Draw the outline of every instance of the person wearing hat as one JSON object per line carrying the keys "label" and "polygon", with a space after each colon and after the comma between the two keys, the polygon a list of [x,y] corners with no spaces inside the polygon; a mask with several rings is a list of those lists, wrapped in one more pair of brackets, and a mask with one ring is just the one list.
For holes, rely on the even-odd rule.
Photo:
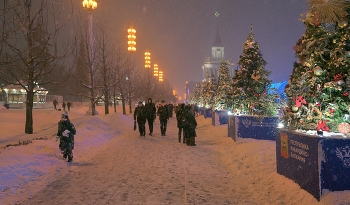
{"label": "person wearing hat", "polygon": [[160,122],[161,135],[164,136],[166,135],[167,122],[169,118],[168,109],[165,105],[165,101],[163,101],[165,100],[161,101],[160,106],[159,106],[157,114],[158,114]]}
{"label": "person wearing hat", "polygon": [[138,121],[137,122],[139,130],[140,136],[145,136],[145,129],[146,117],[145,108],[142,102],[140,101],[135,109],[134,114],[134,122]]}
{"label": "person wearing hat", "polygon": [[58,130],[56,135],[60,140],[59,149],[60,149],[64,159],[70,162],[73,160],[73,155],[72,151],[74,148],[74,135],[76,134],[76,130],[74,126],[69,119],[68,114],[69,113],[64,113],[61,115],[61,119],[58,123]]}

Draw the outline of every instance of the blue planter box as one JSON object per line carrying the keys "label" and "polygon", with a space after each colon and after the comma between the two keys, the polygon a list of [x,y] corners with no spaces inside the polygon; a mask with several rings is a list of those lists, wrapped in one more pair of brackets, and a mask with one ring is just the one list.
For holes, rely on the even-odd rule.
{"label": "blue planter box", "polygon": [[258,119],[258,117],[241,115],[241,116],[230,115],[228,118],[228,136],[233,138],[235,142],[238,138],[249,138],[265,140],[276,140],[276,138],[279,134],[279,130],[277,127],[280,121],[278,117],[265,117]]}
{"label": "blue planter box", "polygon": [[228,111],[226,110],[219,110],[221,111],[216,110],[215,113],[215,118],[217,119],[215,123],[216,123],[215,126],[221,125],[224,124],[228,124]]}
{"label": "blue planter box", "polygon": [[202,107],[199,107],[198,110],[200,115],[204,115],[204,109],[206,108]]}
{"label": "blue planter box", "polygon": [[286,130],[282,130],[276,140],[276,157],[277,173],[291,179],[312,195],[319,201],[322,195],[326,190],[333,191],[337,191],[350,190],[350,139],[339,137],[327,137],[329,138],[313,136]]}
{"label": "blue planter box", "polygon": [[212,118],[212,109],[210,108],[206,108],[204,111],[204,118]]}

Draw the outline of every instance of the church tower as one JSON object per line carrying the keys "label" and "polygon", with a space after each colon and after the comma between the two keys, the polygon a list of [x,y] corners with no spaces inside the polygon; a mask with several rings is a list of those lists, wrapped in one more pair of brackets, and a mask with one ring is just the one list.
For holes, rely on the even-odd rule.
{"label": "church tower", "polygon": [[[211,57],[209,56],[205,57],[204,64],[202,67],[203,73],[202,78],[205,79],[206,75],[207,71],[210,77],[213,73],[215,77],[217,80],[222,59],[224,59],[224,47],[221,42],[221,39],[219,35],[218,20],[219,14],[217,11],[215,14],[216,19],[217,19],[215,43],[213,45],[211,49]],[[234,62],[228,61],[230,72],[231,77],[233,77],[234,72],[233,63]]]}

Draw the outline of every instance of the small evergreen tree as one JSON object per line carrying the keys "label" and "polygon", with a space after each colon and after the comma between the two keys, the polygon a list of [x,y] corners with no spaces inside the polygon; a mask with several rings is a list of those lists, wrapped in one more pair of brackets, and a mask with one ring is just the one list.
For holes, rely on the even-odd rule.
{"label": "small evergreen tree", "polygon": [[201,87],[201,97],[200,101],[199,106],[204,107],[206,107],[206,103],[210,100],[210,93],[209,82],[210,80],[208,72],[206,72],[206,77],[203,81]]}
{"label": "small evergreen tree", "polygon": [[229,72],[228,63],[223,59],[222,59],[219,72],[218,81],[217,87],[214,99],[214,108],[219,110],[231,108],[231,104],[232,102],[231,98],[232,94],[232,82],[231,77]]}

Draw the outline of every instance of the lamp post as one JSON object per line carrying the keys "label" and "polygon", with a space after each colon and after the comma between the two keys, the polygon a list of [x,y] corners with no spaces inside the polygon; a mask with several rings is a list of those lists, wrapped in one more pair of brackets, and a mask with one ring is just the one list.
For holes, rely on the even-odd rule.
{"label": "lamp post", "polygon": [[97,2],[94,0],[84,0],[82,3],[84,9],[88,11],[89,15],[89,47],[90,45],[89,51],[91,68],[90,75],[91,86],[90,91],[90,104],[89,109],[87,112],[87,114],[93,115],[97,114],[96,110],[95,109],[95,102],[94,79],[94,45],[93,26],[93,20],[92,11],[96,9],[97,7]]}
{"label": "lamp post", "polygon": [[[133,69],[133,54],[136,50],[136,30],[132,28],[130,28],[126,31],[128,31],[128,52],[132,54],[131,63],[131,69]],[[131,93],[132,87],[130,80],[128,80],[128,94],[129,108],[129,112],[132,113]],[[130,79],[130,76],[129,77]]]}
{"label": "lamp post", "polygon": [[159,82],[163,82],[163,71],[159,71],[159,75],[158,73],[159,77],[158,75],[159,81]]}
{"label": "lamp post", "polygon": [[157,95],[157,84],[159,73],[158,68],[158,64],[154,64],[153,69],[153,76],[155,77],[154,90],[155,95]]}
{"label": "lamp post", "polygon": [[[147,76],[148,74],[147,78],[148,82],[147,81],[148,87],[147,86],[148,93],[150,89],[149,84],[150,86],[149,78],[150,78],[149,74],[151,66],[151,56],[150,52],[145,52],[145,68],[146,68],[148,73]],[[149,97],[149,92],[148,95]]]}

